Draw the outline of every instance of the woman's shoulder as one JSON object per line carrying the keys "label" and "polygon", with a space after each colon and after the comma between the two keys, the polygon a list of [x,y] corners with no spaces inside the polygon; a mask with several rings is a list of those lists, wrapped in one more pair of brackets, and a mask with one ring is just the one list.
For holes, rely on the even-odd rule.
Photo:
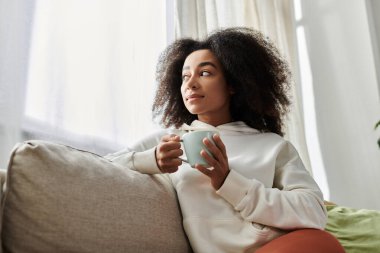
{"label": "woman's shoulder", "polygon": [[160,141],[162,137],[163,136],[169,133],[167,129],[156,129],[140,138],[135,141],[129,145],[128,144],[129,149],[137,151],[141,151],[149,149],[157,145]]}
{"label": "woman's shoulder", "polygon": [[289,148],[294,149],[294,146],[291,141],[287,139],[287,138],[272,132],[264,132],[262,133],[261,134],[262,138],[263,138],[268,142],[274,143],[278,145],[279,147],[284,148],[288,147]]}

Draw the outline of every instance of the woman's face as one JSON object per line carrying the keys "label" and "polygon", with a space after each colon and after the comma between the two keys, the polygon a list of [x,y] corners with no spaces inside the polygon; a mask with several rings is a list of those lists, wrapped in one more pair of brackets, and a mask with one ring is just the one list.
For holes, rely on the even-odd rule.
{"label": "woman's face", "polygon": [[182,81],[181,92],[184,104],[189,112],[197,115],[199,120],[215,126],[223,124],[231,121],[230,106],[230,98],[232,91],[226,82],[222,67],[219,61],[211,51],[207,49],[194,51],[185,60],[182,72]]}

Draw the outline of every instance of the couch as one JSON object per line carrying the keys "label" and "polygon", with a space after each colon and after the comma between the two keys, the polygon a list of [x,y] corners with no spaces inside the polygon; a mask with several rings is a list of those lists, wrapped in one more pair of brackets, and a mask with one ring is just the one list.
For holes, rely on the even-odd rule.
{"label": "couch", "polygon": [[[161,175],[145,175],[122,167],[97,154],[64,145],[42,141],[28,141],[16,145],[10,156],[8,170],[0,170],[1,208],[0,223],[1,243],[0,252],[30,253],[37,252],[100,252],[104,253],[127,252],[184,253],[192,251],[182,226],[180,213],[175,191],[166,178]],[[309,229],[291,232],[263,246],[257,253],[282,252],[311,252],[310,247],[318,250],[314,252],[345,252],[334,233]]]}

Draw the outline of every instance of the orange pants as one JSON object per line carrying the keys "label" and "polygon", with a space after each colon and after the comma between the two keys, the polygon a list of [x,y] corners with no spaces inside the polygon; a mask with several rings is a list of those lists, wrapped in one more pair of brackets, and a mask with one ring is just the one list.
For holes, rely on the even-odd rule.
{"label": "orange pants", "polygon": [[329,233],[325,231],[314,229],[299,229],[291,232],[285,235],[279,237],[268,243],[259,249],[254,252],[256,253],[345,253],[344,249],[339,242],[334,236]]}

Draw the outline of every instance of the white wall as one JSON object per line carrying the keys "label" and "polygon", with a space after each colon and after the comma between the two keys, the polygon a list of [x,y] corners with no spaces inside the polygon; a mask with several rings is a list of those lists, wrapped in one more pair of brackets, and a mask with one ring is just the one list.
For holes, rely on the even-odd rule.
{"label": "white wall", "polygon": [[[304,25],[311,69],[313,88],[315,97],[317,130],[320,144],[322,159],[326,171],[327,181],[330,191],[330,200],[339,204],[356,208],[380,209],[380,152],[376,143],[379,133],[374,130],[374,125],[380,118],[379,86],[377,82],[374,52],[371,42],[371,37],[365,0],[301,0],[303,18],[302,25]],[[345,99],[340,99],[343,94]]]}

